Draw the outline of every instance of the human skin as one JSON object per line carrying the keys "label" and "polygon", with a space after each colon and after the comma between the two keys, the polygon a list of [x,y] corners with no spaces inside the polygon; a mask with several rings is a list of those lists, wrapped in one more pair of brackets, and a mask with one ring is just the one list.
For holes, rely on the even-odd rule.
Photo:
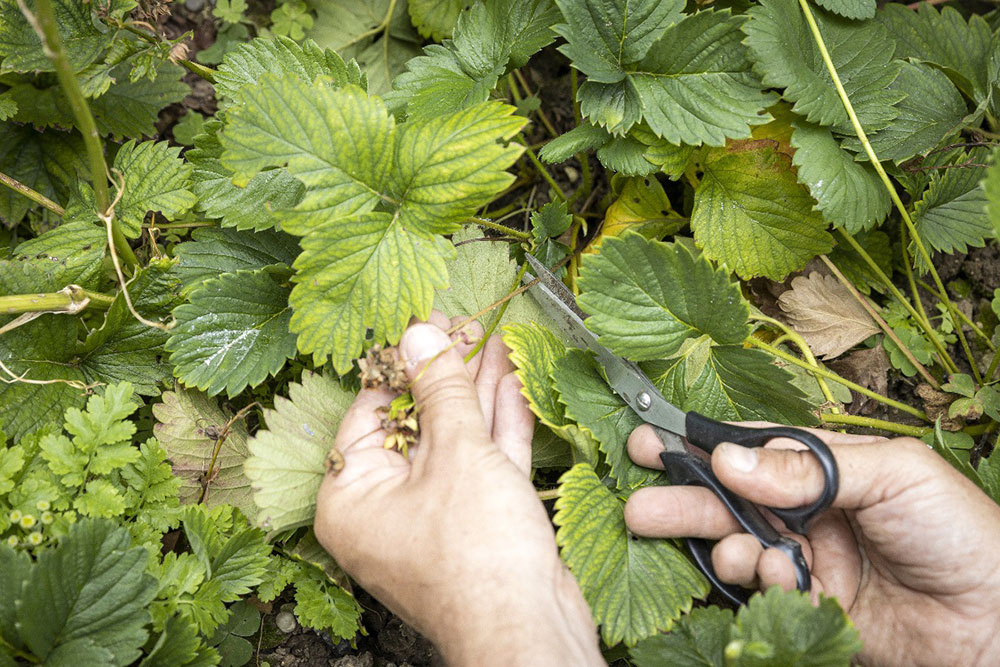
{"label": "human skin", "polygon": [[362,390],[343,420],[335,444],[345,457],[342,472],[325,478],[318,496],[315,529],[318,540],[356,581],[435,644],[449,665],[604,665],[590,613],[577,584],[559,558],[553,528],[529,478],[534,419],[522,395],[505,347],[499,337],[491,337],[477,356],[466,365],[462,358],[473,346],[465,341],[433,358],[450,344],[447,318],[435,312],[429,324],[415,324],[405,332],[399,347],[419,410],[420,436],[410,459],[382,447],[385,436],[375,409],[389,404],[394,395],[384,390]]}
{"label": "human skin", "polygon": [[[882,439],[813,431],[829,444],[840,468],[840,487],[832,508],[814,520],[807,537],[797,536],[811,567],[813,595],[836,596],[853,621],[865,644],[859,660],[865,665],[1000,665],[1000,507],[923,443],[912,438]],[[796,579],[789,559],[776,549],[764,550],[756,539],[741,530],[729,513],[711,492],[698,486],[641,488],[629,497],[624,514],[630,531],[646,537],[700,537],[719,541],[712,551],[713,566],[722,581],[752,587],[778,585],[791,590]],[[764,506],[795,507],[816,500],[823,486],[822,470],[810,453],[792,450],[788,440],[755,450],[728,444],[716,448],[711,461],[716,476],[735,493]],[[662,445],[648,425],[635,430],[627,442],[631,458],[640,465],[659,468]]]}

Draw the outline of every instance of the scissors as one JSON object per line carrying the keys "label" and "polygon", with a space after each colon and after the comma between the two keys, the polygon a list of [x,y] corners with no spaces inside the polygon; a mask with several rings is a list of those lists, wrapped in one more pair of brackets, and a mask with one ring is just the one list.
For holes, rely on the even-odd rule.
{"label": "scissors", "polygon": [[[810,504],[794,508],[767,508],[793,532],[805,535],[810,520],[828,508],[837,494],[839,475],[835,460],[827,445],[815,435],[803,429],[785,426],[762,428],[747,428],[719,422],[693,411],[685,412],[669,402],[636,364],[619,357],[598,342],[598,337],[586,327],[574,296],[562,282],[534,257],[525,255],[538,280],[529,289],[564,334],[578,347],[592,351],[603,368],[609,385],[655,432],[665,449],[659,454],[672,484],[704,486],[711,490],[734,516],[742,528],[757,538],[764,548],[777,548],[789,557],[795,569],[797,588],[802,591],[810,590],[810,573],[799,543],[780,534],[763,515],[757,506],[723,486],[704,459],[689,452],[683,440],[709,454],[723,441],[749,447],[761,447],[774,438],[791,438],[809,449],[821,465],[824,476],[824,488],[819,498]],[[751,594],[746,589],[720,581],[711,563],[711,544],[704,539],[687,538],[686,543],[695,562],[710,581],[724,596],[737,604],[745,604]],[[533,281],[534,277],[526,273],[525,282]]]}

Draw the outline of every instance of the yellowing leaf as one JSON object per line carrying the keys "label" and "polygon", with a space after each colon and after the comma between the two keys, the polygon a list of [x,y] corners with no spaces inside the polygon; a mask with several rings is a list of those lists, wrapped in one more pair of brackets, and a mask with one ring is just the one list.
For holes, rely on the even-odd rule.
{"label": "yellowing leaf", "polygon": [[581,463],[570,469],[561,478],[554,522],[559,526],[557,537],[562,557],[576,578],[591,609],[594,620],[600,626],[603,642],[610,646],[623,641],[629,646],[657,632],[668,629],[681,613],[690,609],[694,597],[703,598],[708,592],[708,583],[694,565],[668,540],[644,538],[629,535],[625,525],[623,503],[603,484],[589,465]]}
{"label": "yellowing leaf", "polygon": [[792,280],[791,288],[779,297],[779,304],[794,328],[803,338],[815,354],[825,359],[837,357],[867,338],[879,332],[879,328],[864,309],[835,277],[814,272],[807,277],[799,276]]}
{"label": "yellowing leaf", "polygon": [[679,215],[673,210],[670,202],[662,187],[655,177],[650,176],[645,178],[635,177],[626,179],[619,196],[606,210],[604,221],[600,232],[583,252],[589,253],[598,252],[601,244],[605,238],[621,236],[626,230],[632,230],[649,239],[659,239],[676,232],[687,223],[687,219]]}
{"label": "yellowing leaf", "polygon": [[246,426],[242,420],[235,421],[219,448],[212,474],[209,469],[217,443],[217,436],[221,435],[231,415],[217,406],[216,401],[201,392],[178,387],[173,391],[163,393],[161,403],[153,404],[153,414],[157,422],[153,431],[169,455],[175,475],[181,479],[180,499],[182,503],[197,503],[207,485],[203,503],[209,506],[228,504],[234,505],[252,521],[257,513],[251,497],[250,481],[243,473],[243,462],[249,455]]}

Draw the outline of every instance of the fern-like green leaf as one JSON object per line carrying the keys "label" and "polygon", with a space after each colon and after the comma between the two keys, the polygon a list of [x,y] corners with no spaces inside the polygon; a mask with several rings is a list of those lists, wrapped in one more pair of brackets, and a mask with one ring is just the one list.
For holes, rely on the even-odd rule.
{"label": "fern-like green leaf", "polygon": [[189,302],[173,310],[177,323],[165,345],[176,376],[188,386],[197,387],[212,396],[224,391],[232,398],[246,387],[258,385],[270,375],[275,375],[296,352],[296,337],[289,332],[288,325],[291,314],[288,304],[289,288],[279,285],[265,268],[254,272],[244,271],[224,274],[218,278],[206,281],[191,293]]}
{"label": "fern-like green leaf", "polygon": [[188,189],[191,169],[179,156],[180,148],[170,146],[165,142],[147,142],[137,143],[133,140],[128,142],[119,149],[113,167],[124,175],[123,194],[115,209],[117,218],[125,235],[134,238],[140,236],[143,219],[148,211],[158,211],[170,219],[188,211],[197,201],[195,195]]}
{"label": "fern-like green leaf", "polygon": [[[750,20],[745,24],[746,41],[756,68],[766,85],[784,89],[783,97],[794,104],[793,110],[816,124],[833,127],[835,131],[846,134],[854,133],[801,9],[795,0],[764,0],[749,11]],[[891,37],[884,27],[875,23],[860,24],[817,9],[813,13],[839,76],[865,132],[886,128],[898,113],[893,105],[903,98],[903,94],[889,86],[899,74],[900,63],[892,61]]]}
{"label": "fern-like green leaf", "polygon": [[377,341],[397,341],[411,315],[428,316],[435,289],[448,283],[445,262],[455,253],[449,241],[435,235],[457,231],[458,224],[513,180],[504,170],[518,155],[521,148],[500,146],[497,141],[514,135],[525,121],[510,115],[514,108],[492,102],[451,114],[397,127],[381,102],[352,87],[337,90],[265,74],[259,86],[242,90],[230,111],[222,138],[223,164],[235,171],[234,182],[245,183],[263,168],[287,165],[290,173],[306,183],[306,195],[294,210],[280,213],[282,228],[303,236],[303,254],[297,259],[291,328],[299,335],[299,349],[321,361],[331,356],[337,372],[345,372],[360,351],[367,329],[372,328]]}
{"label": "fern-like green leaf", "polygon": [[582,293],[578,300],[581,308],[592,316],[587,319],[587,325],[600,336],[600,342],[616,353],[636,361],[669,357],[681,350],[685,342],[706,335],[721,344],[739,344],[750,332],[747,306],[725,272],[714,268],[703,256],[695,257],[685,246],[648,240],[636,233],[630,232],[618,238],[609,238],[601,246],[600,254],[586,257],[580,279]]}
{"label": "fern-like green leaf", "polygon": [[807,186],[825,220],[836,227],[841,227],[852,234],[875,226],[882,222],[888,214],[891,203],[888,193],[873,167],[868,163],[855,162],[854,156],[844,151],[828,129],[800,120],[795,123],[790,145],[795,149],[793,160],[799,182]]}
{"label": "fern-like green leaf", "polygon": [[267,429],[258,431],[248,445],[252,455],[244,464],[245,474],[253,483],[254,501],[259,508],[257,523],[266,530],[277,531],[313,523],[316,495],[325,472],[325,460],[333,445],[340,422],[354,398],[354,394],[341,388],[335,380],[308,372],[303,374],[301,383],[289,384],[289,398],[276,397],[274,409],[264,411]]}
{"label": "fern-like green leaf", "polygon": [[809,260],[832,249],[833,241],[820,214],[813,210],[815,203],[805,188],[798,183],[789,157],[765,141],[748,143],[709,153],[702,164],[704,175],[700,186],[696,191],[691,223],[696,241],[708,258],[721,262],[744,279],[761,275],[777,280],[802,267]]}
{"label": "fern-like green leaf", "polygon": [[668,628],[685,611],[689,610],[694,597],[703,598],[708,592],[708,583],[694,565],[668,541],[630,536],[625,527],[623,503],[606,488],[588,464],[577,464],[561,477],[554,521],[558,526],[557,539],[564,560],[574,574],[591,609],[594,619],[601,627],[602,640],[609,646],[624,641],[626,645],[633,645],[641,639]]}

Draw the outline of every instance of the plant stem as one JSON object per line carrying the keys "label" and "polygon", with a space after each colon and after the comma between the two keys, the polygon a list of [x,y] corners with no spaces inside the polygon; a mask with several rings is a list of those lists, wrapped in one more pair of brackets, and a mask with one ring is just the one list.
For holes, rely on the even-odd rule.
{"label": "plant stem", "polygon": [[[511,303],[511,300],[506,300],[502,304],[491,322],[480,339],[474,347],[465,357],[466,364],[480,351],[489,337],[493,334]],[[518,288],[529,265],[525,262],[518,273],[510,290],[512,292]]]}
{"label": "plant stem", "polygon": [[[60,86],[72,110],[77,127],[82,135],[88,158],[91,178],[100,215],[108,216],[111,203],[107,177],[108,169],[104,158],[102,142],[93,117],[64,49],[58,32],[52,0],[36,0],[37,17],[31,14],[23,0],[18,0],[19,7],[41,39],[44,51],[54,65]],[[112,223],[115,248],[127,265],[135,268],[137,261],[118,225]]]}
{"label": "plant stem", "polygon": [[541,490],[536,491],[537,496],[540,501],[545,501],[552,500],[558,498],[559,491],[558,487],[553,489]]}
{"label": "plant stem", "polygon": [[[558,137],[559,133],[554,127],[545,113],[541,108],[537,108],[534,112],[539,119],[541,123],[553,138]],[[516,68],[513,73],[525,93],[529,96],[534,96],[534,94],[520,70]]]}
{"label": "plant stem", "polygon": [[[899,213],[921,257],[925,263],[936,285],[944,297],[944,302],[954,322],[959,321],[955,313],[955,306],[947,296],[946,290],[903,202],[876,155],[854,110],[853,105],[844,88],[808,4],[808,0],[798,0],[825,64],[855,131],[872,165],[876,170]],[[961,326],[957,326],[956,330],[959,340],[972,368],[975,377],[981,384],[982,380]]]}
{"label": "plant stem", "polygon": [[526,241],[531,239],[530,233],[525,232],[515,229],[506,226],[492,221],[477,217],[471,217],[462,222],[465,224],[475,224]]}
{"label": "plant stem", "polygon": [[940,341],[929,322],[922,317],[882,270],[874,260],[854,238],[842,228],[837,231],[859,255],[879,278],[888,290],[907,311],[924,331],[939,355],[946,370],[950,372],[957,372],[957,368]]}
{"label": "plant stem", "polygon": [[[960,318],[975,334],[981,338],[990,351],[994,351],[997,349],[990,338],[981,328],[960,310],[957,310],[958,314]],[[916,283],[922,288],[930,293],[940,300],[940,297],[934,287],[919,279]]]}
{"label": "plant stem", "polygon": [[76,285],[69,285],[61,291],[50,293],[35,293],[0,296],[0,314],[8,315],[17,313],[40,312],[63,312],[74,313],[83,309],[89,305],[100,310],[107,310],[112,304],[115,297],[90,291]]}
{"label": "plant stem", "polygon": [[532,162],[542,177],[553,189],[558,197],[564,202],[568,199],[566,194],[549,173],[544,165],[540,161],[525,140],[521,145],[524,149],[526,154]]}
{"label": "plant stem", "polygon": [[940,389],[939,383],[915,357],[910,349],[901,341],[897,335],[868,301],[841,272],[825,254],[819,257],[833,273],[838,280],[862,306],[888,337],[892,340],[921,375],[933,388]]}
{"label": "plant stem", "polygon": [[929,427],[917,427],[863,416],[822,413],[819,417],[824,423],[850,425],[882,430],[906,436],[920,437],[934,430]]}
{"label": "plant stem", "polygon": [[[183,58],[172,59],[171,60],[203,79],[211,83],[216,83],[215,70],[199,63]],[[158,44],[165,43],[161,39],[144,31],[137,28],[133,24],[117,21],[113,24],[119,28],[135,34],[145,41],[152,44]]]}
{"label": "plant stem", "polygon": [[790,354],[768,344],[750,335],[744,342],[768,352],[774,356],[791,363],[843,385],[854,391],[926,421],[930,421],[926,414],[918,409],[882,395],[867,388],[850,381],[827,369],[819,366],[812,366]]}
{"label": "plant stem", "polygon": [[984,377],[984,382],[988,383],[992,381],[994,375],[1000,362],[1000,350],[997,350],[994,355],[991,361]]}
{"label": "plant stem", "polygon": [[[779,320],[763,315],[759,315],[751,314],[751,319],[768,323],[779,328],[784,333],[779,339],[788,339],[795,343],[810,365],[815,367],[819,366],[807,343],[798,332],[787,326]],[[839,408],[835,407],[837,402],[831,391],[827,385],[824,378],[818,376],[814,376],[820,387],[821,391],[826,399],[832,406],[833,412],[839,412]],[[779,342],[775,341],[775,347]]]}
{"label": "plant stem", "polygon": [[38,204],[39,204],[61,217],[64,215],[65,211],[60,205],[43,195],[4,173],[0,172],[0,183],[8,187]]}

